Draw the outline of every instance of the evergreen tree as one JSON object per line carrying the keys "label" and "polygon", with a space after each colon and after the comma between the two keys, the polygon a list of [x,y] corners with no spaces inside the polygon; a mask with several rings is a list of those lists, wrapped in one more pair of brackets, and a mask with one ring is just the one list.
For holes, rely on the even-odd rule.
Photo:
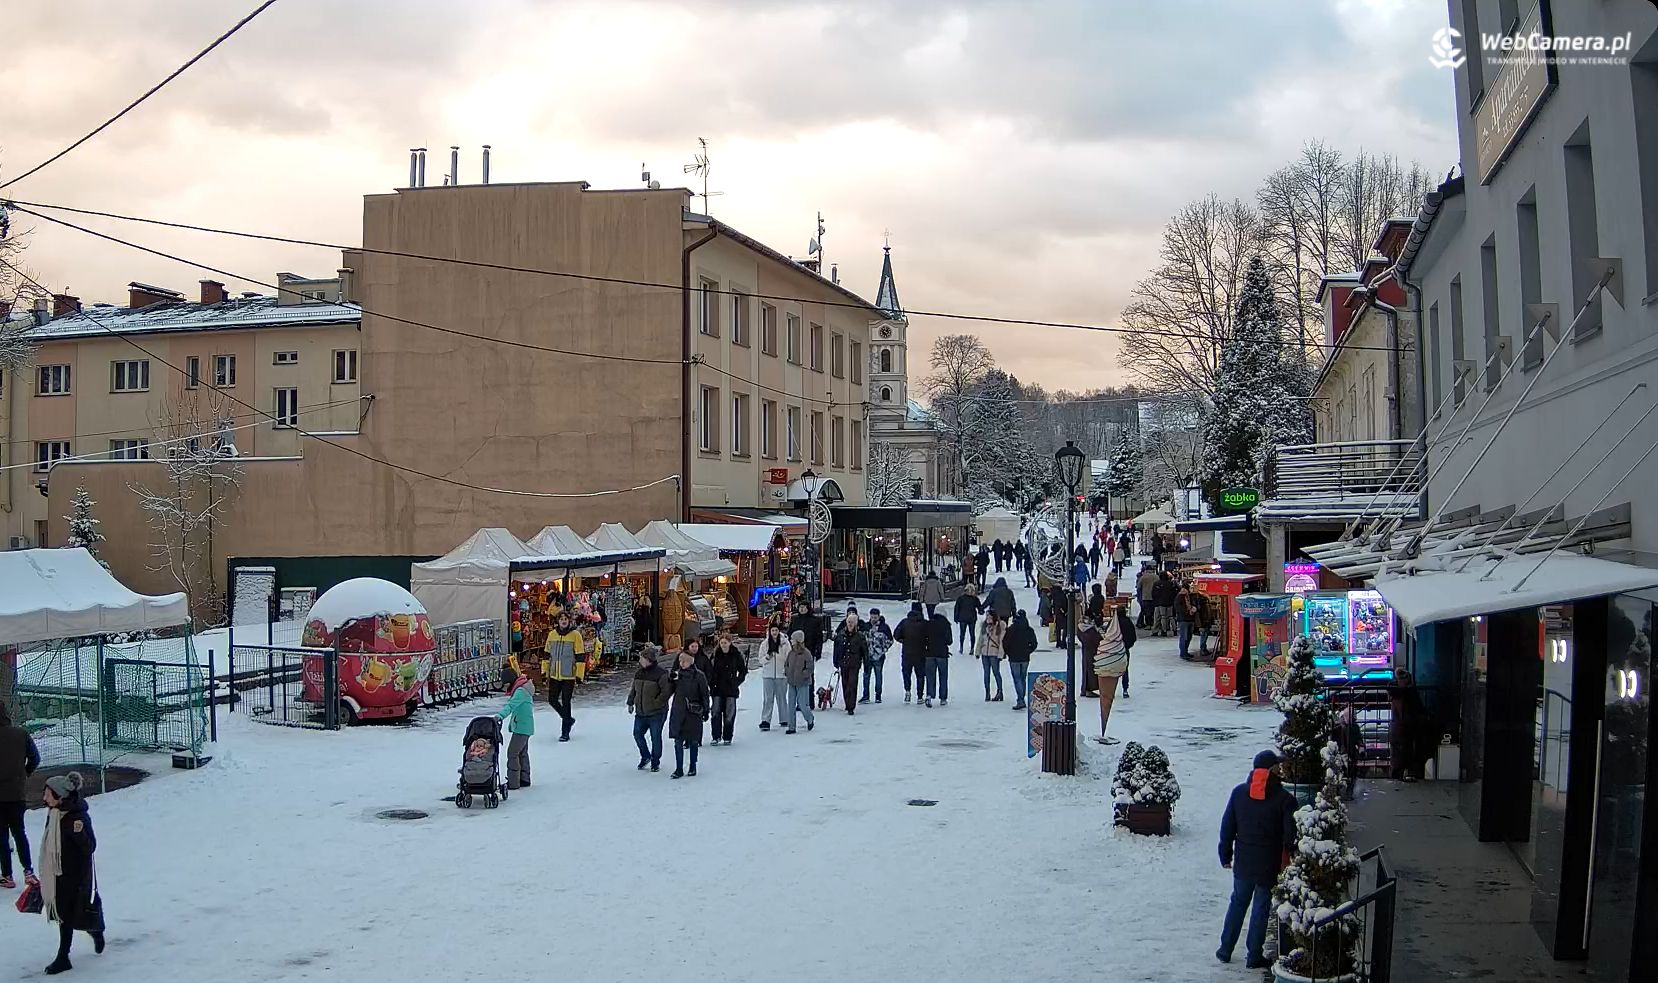
{"label": "evergreen tree", "polygon": [[991,370],[974,390],[961,417],[964,470],[970,501],[994,500],[999,504],[1011,504],[1022,507],[1035,495],[1045,474],[1034,448],[1023,432],[1014,399],[1018,381],[1001,370]]}
{"label": "evergreen tree", "polygon": [[1277,737],[1285,779],[1290,783],[1316,785],[1324,782],[1322,750],[1329,741],[1334,727],[1334,713],[1329,703],[1320,697],[1324,682],[1314,662],[1314,645],[1307,635],[1299,635],[1291,643],[1287,653],[1288,671],[1283,687],[1274,697],[1274,705],[1285,716]]}
{"label": "evergreen tree", "polygon": [[1347,820],[1343,799],[1347,761],[1335,742],[1328,742],[1319,751],[1324,779],[1313,803],[1295,813],[1296,848],[1288,866],[1281,873],[1273,892],[1276,914],[1284,930],[1286,947],[1278,956],[1282,967],[1300,976],[1317,979],[1340,979],[1353,971],[1360,927],[1357,916],[1351,912],[1315,929],[1315,923],[1330,916],[1348,898],[1348,887],[1361,871],[1357,851],[1348,843]]}
{"label": "evergreen tree", "polygon": [[97,544],[106,540],[98,529],[100,521],[93,516],[93,509],[96,504],[85,487],[82,485],[77,487],[72,501],[71,514],[65,517],[68,523],[68,538],[65,546],[69,548],[84,547],[102,564],[104,562],[98,554]]}
{"label": "evergreen tree", "polygon": [[1145,470],[1137,435],[1124,429],[1110,455],[1105,478],[1105,489],[1109,496],[1127,498],[1142,486]]}

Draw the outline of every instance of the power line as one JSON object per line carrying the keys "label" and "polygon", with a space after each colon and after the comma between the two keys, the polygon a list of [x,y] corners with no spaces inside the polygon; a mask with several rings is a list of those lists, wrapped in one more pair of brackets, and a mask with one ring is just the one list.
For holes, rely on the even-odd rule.
{"label": "power line", "polygon": [[[46,438],[52,440],[74,440],[78,439],[151,433],[155,431],[155,427],[144,427],[102,432],[78,433],[62,437]],[[347,399],[321,403],[306,404],[296,408],[302,413],[359,402],[365,397],[360,396]],[[0,446],[26,445],[41,442],[33,439],[0,440]],[[248,418],[260,414],[240,413],[231,413],[222,418],[232,420]]]}
{"label": "power line", "polygon": [[[51,204],[9,200],[8,204],[19,211],[75,228],[82,228],[29,210],[36,207],[96,217],[269,242],[338,250],[352,250],[368,254],[431,262],[448,263],[498,271],[557,277],[616,285],[679,291],[683,285],[593,274],[541,269],[457,258],[345,245],[320,241],[249,232]],[[904,315],[1012,326],[1029,326],[1208,341],[1215,340],[1200,332],[1152,329],[1138,329],[1074,322],[1027,319],[940,311],[906,310]],[[715,287],[698,291],[716,295],[735,295],[764,300],[870,311],[873,305],[846,301],[821,300],[784,295],[752,293]],[[1392,352],[1387,346],[1338,345],[1308,339],[1306,344],[1317,348]],[[1300,345],[1300,340],[1283,339],[1282,345]]]}
{"label": "power line", "polygon": [[65,156],[94,137],[152,96],[232,36],[274,4],[277,0],[266,0],[264,2],[180,66],[114,115],[57,153],[19,175],[0,184],[0,190],[35,173]]}
{"label": "power line", "polygon": [[[515,496],[548,499],[591,498],[639,491],[668,482],[681,480],[682,475],[672,474],[643,484],[620,489],[610,489],[586,493],[561,493],[537,492],[481,486],[393,463],[295,426],[296,432],[329,446],[373,463],[430,480],[478,491]],[[166,367],[188,377],[185,370],[153,353],[128,336],[115,330],[83,311],[83,315],[110,335],[119,339]],[[259,414],[274,423],[280,422],[275,415],[251,404],[218,386],[202,383],[207,388]],[[39,290],[50,292],[45,286],[6,259],[0,257],[0,263]]]}

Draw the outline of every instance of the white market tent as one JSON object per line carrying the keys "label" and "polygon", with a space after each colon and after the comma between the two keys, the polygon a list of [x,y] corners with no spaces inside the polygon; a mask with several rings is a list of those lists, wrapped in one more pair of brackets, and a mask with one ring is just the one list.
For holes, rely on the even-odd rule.
{"label": "white market tent", "polygon": [[411,566],[411,592],[424,606],[433,626],[441,626],[469,620],[488,619],[504,624],[510,562],[532,553],[532,549],[504,528],[486,528],[478,531],[444,557]]}
{"label": "white market tent", "polygon": [[84,548],[66,549],[36,549],[0,552],[0,645],[12,645],[187,625],[191,620],[185,593],[151,596],[137,594],[120,583]]}
{"label": "white market tent", "polygon": [[530,555],[551,557],[564,556],[571,556],[596,552],[598,548],[565,525],[548,525],[525,543]]}
{"label": "white market tent", "polygon": [[1004,507],[996,506],[975,517],[974,523],[979,541],[988,543],[999,539],[1006,543],[1012,543],[1018,541],[1021,523],[1019,516]]}
{"label": "white market tent", "polygon": [[1175,521],[1173,516],[1168,512],[1160,508],[1153,508],[1141,513],[1130,521],[1137,527],[1152,527],[1160,529],[1171,524]]}
{"label": "white market tent", "polygon": [[666,566],[690,577],[699,578],[734,575],[737,567],[731,561],[720,557],[717,549],[684,533],[668,520],[653,520],[635,534],[642,543],[667,550]]}
{"label": "white market tent", "polygon": [[781,527],[771,524],[678,523],[676,527],[680,533],[719,551],[726,552],[746,552],[755,553],[768,552],[781,536]]}
{"label": "white market tent", "polygon": [[[643,542],[619,523],[603,523],[585,539],[599,550],[614,552],[634,552],[651,549],[651,545]],[[659,561],[650,559],[626,561],[620,564],[620,573],[657,573],[659,568]]]}

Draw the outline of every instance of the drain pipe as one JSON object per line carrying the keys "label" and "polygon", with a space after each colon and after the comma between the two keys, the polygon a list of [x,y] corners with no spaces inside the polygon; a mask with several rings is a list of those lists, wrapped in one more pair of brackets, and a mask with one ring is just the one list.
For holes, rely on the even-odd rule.
{"label": "drain pipe", "polygon": [[1388,352],[1387,385],[1389,440],[1401,440],[1404,430],[1402,416],[1402,402],[1399,390],[1400,376],[1400,353],[1399,310],[1372,295],[1368,302],[1382,313],[1387,320],[1386,345]]}
{"label": "drain pipe", "polygon": [[682,438],[682,458],[680,484],[680,521],[689,522],[691,518],[691,501],[693,482],[691,466],[692,418],[692,347],[693,341],[691,295],[691,255],[697,249],[718,237],[718,228],[711,225],[707,235],[685,246],[682,251]]}

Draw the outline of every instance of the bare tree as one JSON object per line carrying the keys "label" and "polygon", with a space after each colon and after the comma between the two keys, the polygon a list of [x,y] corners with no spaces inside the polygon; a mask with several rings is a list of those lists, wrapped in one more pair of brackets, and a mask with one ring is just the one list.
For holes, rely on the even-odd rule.
{"label": "bare tree", "polygon": [[1202,426],[1203,406],[1196,400],[1164,400],[1153,406],[1148,424],[1141,431],[1141,452],[1144,463],[1143,479],[1138,491],[1146,501],[1158,501],[1178,489],[1190,486],[1196,479],[1204,456],[1205,440]]}
{"label": "bare tree", "polygon": [[915,479],[915,471],[908,451],[888,441],[881,441],[870,444],[867,474],[867,501],[870,506],[902,506],[912,497]]}
{"label": "bare tree", "polygon": [[10,213],[0,204],[0,371],[15,372],[33,363],[37,347],[29,332],[32,322],[28,316],[35,300],[46,295],[20,271],[20,257],[25,247],[25,236],[12,225]]}
{"label": "bare tree", "polygon": [[1295,306],[1295,322],[1300,325],[1299,339],[1303,353],[1309,340],[1317,340],[1322,328],[1322,319],[1315,300],[1319,281],[1330,269],[1338,225],[1338,197],[1343,175],[1342,155],[1317,141],[1304,143],[1299,159],[1268,176],[1257,195],[1267,237],[1266,257],[1277,267],[1278,279]]}
{"label": "bare tree", "polygon": [[941,442],[948,450],[955,464],[956,488],[966,487],[962,461],[964,424],[969,406],[978,387],[994,366],[994,357],[978,336],[967,334],[943,335],[934,341],[929,361],[933,372],[922,381],[923,389],[941,426]]}
{"label": "bare tree", "polygon": [[1209,399],[1213,393],[1220,348],[1231,335],[1246,262],[1266,248],[1266,229],[1256,208],[1239,200],[1225,201],[1213,194],[1185,206],[1165,227],[1158,268],[1134,287],[1133,299],[1122,314],[1121,364],[1138,374],[1152,389],[1172,394],[1197,394]]}
{"label": "bare tree", "polygon": [[1391,218],[1416,216],[1423,196],[1432,188],[1432,182],[1420,164],[1413,162],[1407,171],[1394,155],[1382,153],[1367,153],[1362,151],[1344,166],[1338,192],[1338,222],[1333,236],[1336,254],[1341,264],[1352,270],[1359,269],[1371,254],[1371,246],[1384,221]]}
{"label": "bare tree", "polygon": [[150,569],[167,573],[190,600],[194,615],[203,626],[219,625],[226,616],[226,602],[216,585],[215,534],[223,530],[244,474],[233,439],[233,414],[229,398],[212,387],[187,388],[181,379],[162,402],[156,432],[162,437],[153,454],[162,460],[163,480],[153,487],[139,482],[128,487],[137,495],[153,534]]}

